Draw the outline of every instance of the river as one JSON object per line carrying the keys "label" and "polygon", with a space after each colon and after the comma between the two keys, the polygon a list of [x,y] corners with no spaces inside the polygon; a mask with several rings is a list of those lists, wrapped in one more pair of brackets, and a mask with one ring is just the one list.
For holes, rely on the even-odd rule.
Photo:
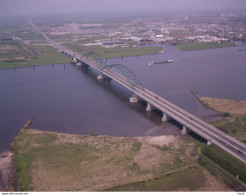
{"label": "river", "polygon": [[[79,68],[70,64],[57,64],[40,66],[0,70],[0,152],[9,149],[11,143],[21,127],[23,126],[30,117],[34,117],[30,128],[80,134],[89,134],[92,132],[103,135],[124,136],[133,136],[158,135],[171,133],[178,134],[178,130],[169,131],[164,128],[154,128],[161,125],[161,118],[154,112],[145,112],[145,108],[142,104],[130,103],[129,99],[131,92],[112,81],[107,80],[103,81],[98,81],[96,77],[98,73],[90,68],[89,69]],[[246,46],[185,52],[180,52],[176,47],[169,45],[157,45],[165,48],[164,54],[160,54],[126,58],[108,59],[106,64],[123,64],[127,66],[134,72],[145,87],[153,91],[184,109],[201,118],[217,115],[217,113],[203,108],[200,103],[195,99],[191,93],[192,90],[202,96],[246,100],[246,58],[245,51],[239,52],[238,48],[244,48]],[[174,58],[174,63],[160,64],[149,66],[148,63],[152,61],[161,61]]]}

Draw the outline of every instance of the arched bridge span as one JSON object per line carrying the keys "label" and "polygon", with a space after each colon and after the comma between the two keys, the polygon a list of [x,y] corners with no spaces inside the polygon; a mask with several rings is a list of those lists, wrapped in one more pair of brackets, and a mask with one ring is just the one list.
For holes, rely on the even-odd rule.
{"label": "arched bridge span", "polygon": [[98,66],[100,69],[104,67],[105,65],[106,67],[106,62],[105,58],[104,58],[95,52],[91,52],[83,55],[88,59],[91,59],[97,62]]}
{"label": "arched bridge span", "polygon": [[107,69],[111,69],[115,72],[120,73],[118,74],[126,78],[129,83],[130,84],[132,89],[134,90],[135,87],[137,87],[141,89],[142,91],[144,88],[144,87],[140,81],[137,77],[127,66],[120,64],[114,64],[110,65],[107,65],[102,68],[102,70]]}

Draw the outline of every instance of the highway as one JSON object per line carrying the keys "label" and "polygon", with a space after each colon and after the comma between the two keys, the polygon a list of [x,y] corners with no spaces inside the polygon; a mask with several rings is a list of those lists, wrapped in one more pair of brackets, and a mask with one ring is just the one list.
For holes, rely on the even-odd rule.
{"label": "highway", "polygon": [[79,54],[68,49],[48,38],[44,33],[40,32],[34,24],[30,20],[29,22],[39,33],[43,35],[48,42],[54,47],[60,51],[74,58],[78,62],[82,62],[92,67],[97,70],[102,74],[107,76],[128,89],[134,93],[138,97],[144,100],[154,107],[158,109],[167,115],[180,123],[190,130],[194,132],[202,137],[208,141],[217,145],[237,158],[246,164],[246,145],[240,142],[234,138],[226,134],[200,119],[175,105],[151,91],[145,88],[138,86],[133,87],[125,77],[111,69],[105,68],[100,67],[96,61],[88,59]]}

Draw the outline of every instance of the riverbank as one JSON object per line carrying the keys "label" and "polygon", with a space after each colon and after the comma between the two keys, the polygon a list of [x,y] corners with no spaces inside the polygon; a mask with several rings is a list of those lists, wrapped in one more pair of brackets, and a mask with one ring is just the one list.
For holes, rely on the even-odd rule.
{"label": "riverbank", "polygon": [[183,43],[179,43],[177,46],[177,48],[181,51],[191,51],[198,50],[211,49],[227,47],[232,47],[236,45],[234,42],[230,42],[214,43],[208,43],[192,42],[187,42]]}
{"label": "riverbank", "polygon": [[[232,190],[212,176],[209,172],[199,165],[190,155],[189,150],[197,142],[192,138],[188,138],[182,139],[176,136],[135,137],[134,138],[90,135],[78,135],[52,132],[42,131],[31,129],[22,129],[20,133],[16,138],[14,142],[14,153],[15,173],[18,187],[17,190],[34,191],[99,191],[103,190],[110,191],[121,191],[124,189],[116,187],[128,184],[130,184],[136,187],[138,182],[142,183],[151,184],[152,188],[145,188],[140,190],[149,191],[222,191]],[[128,188],[123,191],[133,191],[133,188]],[[179,185],[168,185],[171,183],[182,183]],[[159,188],[163,184],[166,188]]]}
{"label": "riverbank", "polygon": [[[34,66],[46,64],[52,64],[65,63],[70,62],[70,59],[65,56],[61,53],[57,52],[57,50],[48,45],[26,45],[22,44],[22,47],[10,47],[6,47],[7,54],[3,56],[0,55],[0,69],[23,67]],[[139,56],[157,54],[164,53],[164,49],[160,47],[139,47],[117,48],[104,48],[101,46],[86,46],[80,45],[73,43],[65,43],[64,45],[69,48],[83,55],[87,53],[94,52],[98,53],[100,55],[105,58],[115,58],[135,56]]]}
{"label": "riverbank", "polygon": [[201,97],[193,92],[193,95],[201,102],[203,106],[207,108],[212,109],[222,114],[225,117],[221,120],[215,121],[210,123],[222,131],[232,136],[245,143],[246,143],[246,102],[244,101],[225,99],[221,99],[210,97]]}
{"label": "riverbank", "polygon": [[95,45],[97,46],[85,46],[79,42],[71,42],[67,43],[63,43],[62,45],[67,48],[71,49],[71,50],[76,52],[82,55],[84,55],[91,52],[94,52],[98,54],[104,58],[118,58],[123,57],[140,56],[147,55],[164,53],[164,49],[161,47],[128,47],[120,48],[122,47],[109,48],[105,48],[101,46]]}
{"label": "riverbank", "polygon": [[0,154],[0,191],[13,190],[13,188],[11,182],[11,177],[12,165],[12,161],[13,153],[9,151],[5,151]]}

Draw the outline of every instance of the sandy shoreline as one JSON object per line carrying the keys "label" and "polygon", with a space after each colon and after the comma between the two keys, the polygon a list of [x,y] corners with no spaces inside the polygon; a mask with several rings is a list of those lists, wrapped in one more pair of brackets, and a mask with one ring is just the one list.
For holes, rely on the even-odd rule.
{"label": "sandy shoreline", "polygon": [[12,152],[8,151],[5,151],[0,154],[0,190],[6,190],[10,188],[11,186],[11,181],[10,183],[11,176],[12,160],[13,155]]}

